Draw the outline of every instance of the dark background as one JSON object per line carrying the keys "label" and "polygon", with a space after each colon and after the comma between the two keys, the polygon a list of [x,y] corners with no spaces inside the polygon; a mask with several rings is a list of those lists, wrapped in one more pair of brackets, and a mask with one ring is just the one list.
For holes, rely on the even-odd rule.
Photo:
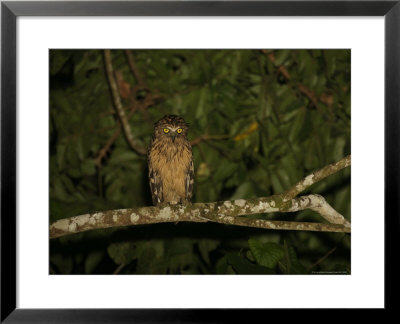
{"label": "dark background", "polygon": [[[179,114],[190,124],[189,139],[193,141],[193,149],[196,177],[193,203],[230,199],[260,197],[283,192],[309,173],[350,154],[350,50],[112,50],[112,61],[120,95],[135,138],[144,148],[149,144],[154,122],[166,114]],[[327,272],[350,273],[350,236],[342,233],[328,233],[263,230],[217,224],[180,223],[176,224],[160,224],[92,231],[50,240],[50,274],[197,274],[304,273]],[[50,50],[50,222],[63,218],[102,210],[152,205],[147,176],[146,156],[131,149],[122,133],[118,134],[119,121],[115,113],[104,65],[103,50]],[[308,192],[322,194],[333,207],[350,220],[350,167],[310,187]],[[311,211],[295,213],[280,213],[251,216],[271,219],[324,222],[319,215]]]}

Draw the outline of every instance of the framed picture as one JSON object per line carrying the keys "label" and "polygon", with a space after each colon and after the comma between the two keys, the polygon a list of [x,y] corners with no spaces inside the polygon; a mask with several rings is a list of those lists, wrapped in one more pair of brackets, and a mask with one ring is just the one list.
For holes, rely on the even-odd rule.
{"label": "framed picture", "polygon": [[[399,27],[400,4],[396,1],[216,1],[34,2],[4,1],[1,6],[2,26],[1,136],[2,140],[1,257],[1,320],[9,323],[34,321],[63,322],[200,321],[222,322],[236,319],[238,312],[264,311],[268,308],[387,308],[391,305],[384,279],[391,276],[387,262],[394,245],[388,242],[398,231],[399,95]],[[360,294],[367,280],[372,294]]]}

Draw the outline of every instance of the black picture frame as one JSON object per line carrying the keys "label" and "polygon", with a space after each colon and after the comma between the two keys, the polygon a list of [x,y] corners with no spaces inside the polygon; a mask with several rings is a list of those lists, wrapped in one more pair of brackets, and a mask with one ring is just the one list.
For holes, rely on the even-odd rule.
{"label": "black picture frame", "polygon": [[399,144],[400,64],[400,0],[394,1],[146,1],[131,1],[115,2],[109,1],[71,2],[57,1],[1,2],[1,296],[1,322],[10,323],[86,323],[90,322],[113,323],[148,322],[235,322],[239,319],[238,315],[251,312],[252,317],[261,315],[266,310],[235,310],[219,309],[215,310],[159,309],[104,309],[100,310],[86,309],[16,309],[16,131],[16,17],[21,16],[384,16],[385,22],[385,207],[385,308],[389,310],[396,300],[389,299],[397,281],[397,274],[387,263],[399,252],[395,251],[396,245],[388,242],[399,233],[399,164],[400,148]]}

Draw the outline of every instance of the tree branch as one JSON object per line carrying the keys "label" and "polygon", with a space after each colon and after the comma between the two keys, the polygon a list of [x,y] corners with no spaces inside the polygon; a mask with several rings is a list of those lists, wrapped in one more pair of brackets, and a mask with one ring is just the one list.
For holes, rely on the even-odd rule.
{"label": "tree branch", "polygon": [[142,155],[146,153],[146,149],[138,143],[135,140],[132,133],[128,120],[123,107],[119,93],[118,87],[114,77],[114,72],[111,59],[111,50],[104,50],[104,57],[107,77],[110,88],[112,94],[113,104],[120,121],[124,134],[131,148],[138,153]]}
{"label": "tree branch", "polygon": [[[101,167],[102,161],[113,144],[117,139],[119,136],[121,132],[121,127],[119,123],[117,128],[113,134],[106,143],[99,151],[96,158],[95,159],[95,164],[99,167]],[[127,120],[128,119],[129,120],[133,114],[135,110],[135,108],[133,108],[128,114]]]}
{"label": "tree branch", "polygon": [[302,192],[315,183],[320,181],[325,178],[351,165],[351,155],[349,155],[337,162],[330,164],[311,174],[305,178],[300,181],[295,185],[284,193],[284,200],[286,201],[291,199],[295,197]]}
{"label": "tree branch", "polygon": [[[300,83],[296,84],[298,90],[311,101],[312,105],[319,110],[320,109],[319,105],[319,101],[332,104],[333,97],[326,94],[323,94],[321,98],[318,98],[314,91],[308,88],[304,85]],[[276,65],[274,52],[265,49],[260,51],[265,54],[266,54],[271,62],[276,66],[278,73],[282,75],[286,81],[292,81],[290,73],[284,65]]]}
{"label": "tree branch", "polygon": [[227,139],[231,137],[230,135],[215,135],[203,134],[205,135],[200,135],[200,136],[194,139],[190,142],[192,147],[204,141],[216,140],[220,140]]}
{"label": "tree branch", "polygon": [[[214,222],[235,225],[280,230],[306,230],[313,231],[350,232],[350,223],[339,214],[328,204],[322,196],[316,195],[303,196],[284,203],[280,195],[244,200],[243,199],[208,203],[197,203],[190,205],[171,205],[163,207],[144,207],[104,211],[62,219],[51,224],[50,229],[50,238],[54,238],[75,233],[96,229],[123,226],[138,225],[169,222]],[[279,221],[247,218],[238,216],[276,212],[293,212],[305,209],[312,209],[317,211],[328,220],[333,220],[334,224]],[[324,206],[329,206],[325,215]],[[334,211],[334,215],[329,214],[330,210]]]}
{"label": "tree branch", "polygon": [[[159,102],[162,98],[157,95],[153,95],[149,94],[143,102],[139,102],[135,101],[132,104],[127,116],[127,120],[129,121],[133,114],[139,109],[143,110],[150,107]],[[98,167],[101,167],[102,160],[104,159],[107,153],[110,149],[119,136],[121,132],[121,125],[117,123],[117,127],[115,131],[105,144],[99,151],[95,159],[95,162]],[[145,152],[141,153],[137,152],[138,153],[144,155],[147,153]]]}
{"label": "tree branch", "polygon": [[[308,176],[286,192],[268,197],[248,199],[243,199],[206,203],[199,203],[184,205],[171,205],[160,207],[143,207],[105,211],[82,215],[59,220],[50,225],[50,239],[76,233],[95,229],[124,226],[169,222],[214,222],[242,226],[279,230],[300,230],[330,232],[338,232],[351,233],[351,224],[345,218],[326,202],[323,196],[315,194],[293,198],[299,193],[318,181],[350,165],[350,155],[340,161],[327,166]],[[247,218],[241,216],[277,212],[294,212],[306,209],[310,209],[318,213],[331,224],[321,223],[295,222]]]}
{"label": "tree branch", "polygon": [[132,52],[129,50],[125,50],[125,55],[130,69],[137,83],[138,87],[145,88],[147,88],[147,86],[142,77],[136,65]]}

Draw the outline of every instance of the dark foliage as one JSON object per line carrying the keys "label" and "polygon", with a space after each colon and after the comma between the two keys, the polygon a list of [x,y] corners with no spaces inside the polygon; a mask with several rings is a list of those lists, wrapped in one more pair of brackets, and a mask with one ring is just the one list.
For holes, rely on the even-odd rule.
{"label": "dark foliage", "polygon": [[[135,65],[133,74],[128,61],[129,54],[122,50],[114,50],[111,55],[121,98],[135,138],[144,148],[148,146],[154,122],[167,113],[181,115],[190,123],[189,138],[194,141],[195,183],[194,202],[267,196],[283,192],[309,173],[350,154],[350,50],[131,50]],[[222,274],[301,274],[321,272],[350,273],[350,237],[344,234],[261,230],[215,224],[178,223],[142,226],[119,229],[100,230],[63,237],[50,241],[50,274]],[[132,150],[122,133],[110,142],[119,126],[105,72],[103,50],[50,50],[50,222],[63,218],[101,210],[150,205],[151,199],[147,178],[146,157]],[[350,220],[350,169],[348,168],[309,188],[309,192],[322,194],[333,207]],[[255,215],[264,218],[323,222],[322,217],[311,211],[298,213]],[[111,143],[109,149],[98,157],[107,143]]]}

